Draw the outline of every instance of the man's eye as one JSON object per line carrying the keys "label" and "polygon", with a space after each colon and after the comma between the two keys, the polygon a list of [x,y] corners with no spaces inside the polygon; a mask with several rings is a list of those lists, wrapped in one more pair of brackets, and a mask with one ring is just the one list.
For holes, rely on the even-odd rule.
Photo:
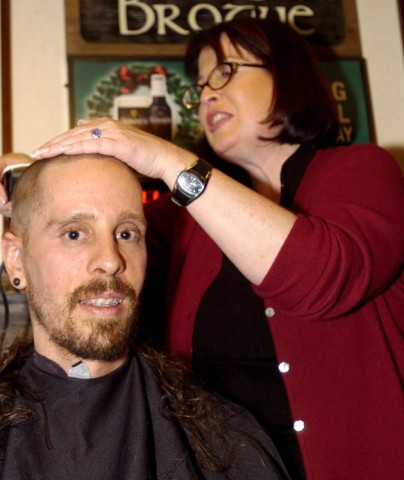
{"label": "man's eye", "polygon": [[135,240],[137,237],[138,239],[138,234],[136,232],[128,230],[124,230],[122,231],[117,233],[116,237],[117,239],[126,240]]}
{"label": "man's eye", "polygon": [[71,230],[65,234],[68,239],[71,240],[75,240],[79,239],[81,235],[79,231],[75,230]]}

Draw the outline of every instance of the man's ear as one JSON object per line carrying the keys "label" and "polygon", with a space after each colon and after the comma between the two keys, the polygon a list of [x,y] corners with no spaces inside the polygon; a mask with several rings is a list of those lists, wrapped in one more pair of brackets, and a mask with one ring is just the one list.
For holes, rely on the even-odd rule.
{"label": "man's ear", "polygon": [[[9,277],[14,286],[21,290],[26,288],[26,280],[25,271],[22,263],[23,253],[23,247],[21,239],[11,232],[7,232],[3,234],[2,243],[3,259]],[[19,279],[19,284],[13,283],[14,279]]]}

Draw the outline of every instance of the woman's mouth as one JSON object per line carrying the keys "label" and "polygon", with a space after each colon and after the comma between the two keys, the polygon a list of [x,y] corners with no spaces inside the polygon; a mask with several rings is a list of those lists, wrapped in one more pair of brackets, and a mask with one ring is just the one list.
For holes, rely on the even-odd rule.
{"label": "woman's mouth", "polygon": [[208,126],[211,131],[213,131],[220,127],[220,125],[227,121],[231,116],[231,115],[225,112],[210,112],[207,117]]}

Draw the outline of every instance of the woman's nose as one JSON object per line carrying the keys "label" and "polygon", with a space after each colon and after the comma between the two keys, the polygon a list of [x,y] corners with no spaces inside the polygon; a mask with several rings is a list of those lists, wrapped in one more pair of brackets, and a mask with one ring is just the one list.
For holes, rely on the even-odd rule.
{"label": "woman's nose", "polygon": [[213,90],[206,84],[202,90],[200,94],[200,103],[211,103],[215,101],[219,98],[220,95],[218,90]]}

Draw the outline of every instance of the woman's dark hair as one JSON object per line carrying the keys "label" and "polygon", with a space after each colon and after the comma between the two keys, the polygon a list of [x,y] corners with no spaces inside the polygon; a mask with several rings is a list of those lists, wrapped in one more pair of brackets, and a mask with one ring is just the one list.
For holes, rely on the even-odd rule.
{"label": "woman's dark hair", "polygon": [[325,147],[335,144],[339,127],[337,110],[330,88],[323,75],[314,54],[304,38],[289,27],[278,21],[255,19],[245,17],[218,24],[193,36],[188,44],[185,59],[186,73],[192,78],[196,78],[198,71],[198,59],[201,52],[205,47],[211,47],[216,53],[218,62],[226,61],[221,42],[221,34],[226,34],[235,48],[242,47],[261,60],[273,77],[273,98],[266,121],[273,126],[282,126],[279,134],[271,138],[259,138],[263,140],[274,140],[281,143],[304,144]]}

